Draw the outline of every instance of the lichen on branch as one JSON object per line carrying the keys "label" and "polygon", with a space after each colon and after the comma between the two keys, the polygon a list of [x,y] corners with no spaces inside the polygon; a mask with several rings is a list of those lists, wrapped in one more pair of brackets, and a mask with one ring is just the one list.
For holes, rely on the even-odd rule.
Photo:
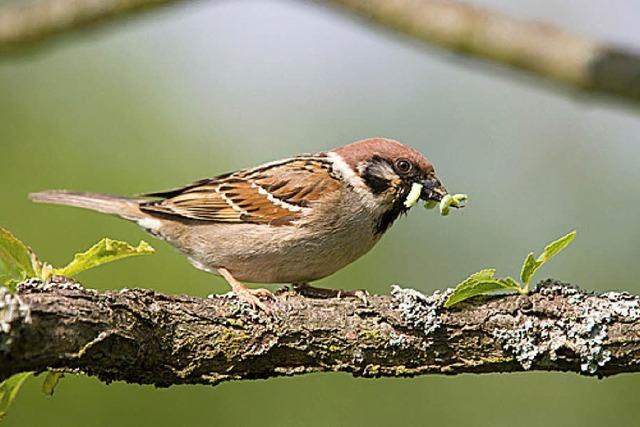
{"label": "lichen on branch", "polygon": [[367,303],[355,298],[331,299],[312,299],[285,289],[277,292],[270,316],[247,307],[230,294],[204,299],[185,296],[169,296],[142,289],[100,292],[72,283],[31,281],[20,285],[16,295],[6,294],[0,306],[0,380],[19,372],[53,369],[87,373],[107,382],[116,380],[161,386],[177,384],[216,384],[222,381],[261,378],[326,371],[342,371],[366,377],[524,371],[528,370],[569,371],[601,377],[640,370],[640,307],[638,297],[623,292],[591,293],[551,280],[544,282],[532,294],[474,298],[450,310],[443,307],[450,290],[427,295],[411,289],[394,287],[391,295],[371,296]]}

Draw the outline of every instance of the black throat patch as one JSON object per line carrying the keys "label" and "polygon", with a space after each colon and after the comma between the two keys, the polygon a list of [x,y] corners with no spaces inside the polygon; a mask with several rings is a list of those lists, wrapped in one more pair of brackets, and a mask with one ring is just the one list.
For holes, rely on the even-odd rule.
{"label": "black throat patch", "polygon": [[408,189],[402,189],[397,196],[394,201],[390,209],[383,213],[380,217],[377,223],[376,229],[376,233],[381,234],[388,230],[388,229],[395,221],[401,214],[405,214],[408,212],[409,208],[406,207],[404,203],[409,191]]}

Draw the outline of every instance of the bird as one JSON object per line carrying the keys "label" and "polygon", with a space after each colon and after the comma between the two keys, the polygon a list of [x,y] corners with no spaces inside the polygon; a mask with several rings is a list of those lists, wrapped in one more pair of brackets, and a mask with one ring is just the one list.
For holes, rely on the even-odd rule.
{"label": "bird", "polygon": [[269,312],[267,301],[274,296],[269,290],[248,288],[244,283],[279,283],[299,285],[301,289],[315,289],[309,283],[331,275],[369,252],[400,215],[407,213],[413,204],[408,202],[410,196],[427,201],[439,202],[448,192],[437,177],[432,163],[418,151],[393,139],[377,137],[364,139],[327,151],[297,155],[201,180],[179,188],[127,197],[96,193],[55,190],[30,193],[30,199],[37,202],[86,208],[132,221],[152,235],[167,242],[185,255],[196,268],[221,276],[226,280],[237,297],[254,308]]}

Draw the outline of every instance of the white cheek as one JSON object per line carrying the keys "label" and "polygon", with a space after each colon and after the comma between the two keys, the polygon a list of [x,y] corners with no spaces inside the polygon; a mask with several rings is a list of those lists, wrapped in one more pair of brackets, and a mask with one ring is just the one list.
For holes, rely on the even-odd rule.
{"label": "white cheek", "polygon": [[345,181],[355,187],[364,185],[364,183],[360,177],[356,174],[340,155],[332,151],[327,152],[327,156],[331,161],[333,165],[333,169],[339,173]]}
{"label": "white cheek", "polygon": [[332,161],[334,171],[340,174],[345,182],[349,184],[353,188],[360,198],[364,206],[369,210],[378,208],[380,204],[377,197],[371,192],[363,180],[344,160],[340,155],[330,150],[327,154],[328,158]]}
{"label": "white cheek", "polygon": [[154,231],[158,231],[161,226],[161,221],[155,218],[147,217],[146,217],[136,221],[139,226],[147,230]]}

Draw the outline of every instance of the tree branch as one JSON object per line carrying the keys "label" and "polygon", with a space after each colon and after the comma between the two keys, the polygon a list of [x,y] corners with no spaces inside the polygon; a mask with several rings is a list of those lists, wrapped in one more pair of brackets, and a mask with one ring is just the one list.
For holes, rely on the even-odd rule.
{"label": "tree branch", "polygon": [[160,6],[176,3],[180,0],[36,0],[29,2],[21,2],[0,8],[0,53],[16,53],[36,46],[57,36],[111,21],[115,18],[122,18],[144,10],[155,9]]}
{"label": "tree branch", "polygon": [[512,67],[571,89],[599,93],[635,102],[640,101],[640,54],[631,51],[567,32],[551,25],[517,20],[496,12],[483,9],[453,0],[327,0],[331,4],[389,29],[450,51]]}
{"label": "tree branch", "polygon": [[[549,25],[519,21],[498,13],[450,0],[316,0],[386,28],[447,50],[508,66],[542,78],[573,90],[600,93],[636,103],[640,101],[640,54],[567,32]],[[180,0],[41,0],[25,4],[10,5],[0,9],[0,53],[20,52],[58,35],[130,15],[136,12],[176,3]]]}
{"label": "tree branch", "polygon": [[548,279],[536,292],[526,296],[515,295],[477,299],[451,310],[442,307],[449,291],[426,296],[413,290],[394,287],[392,296],[372,296],[367,304],[357,299],[312,299],[281,290],[272,305],[273,314],[256,313],[232,296],[220,296],[208,299],[162,295],[149,290],[133,289],[100,293],[75,284],[30,282],[22,285],[16,295],[0,289],[0,380],[21,371],[42,371],[50,368],[84,372],[107,382],[117,380],[134,383],[167,386],[174,384],[215,384],[222,381],[261,378],[326,371],[341,371],[367,377],[522,371],[526,370],[571,371],[587,375],[607,376],[640,370],[640,307],[638,297],[625,293],[590,294]]}

